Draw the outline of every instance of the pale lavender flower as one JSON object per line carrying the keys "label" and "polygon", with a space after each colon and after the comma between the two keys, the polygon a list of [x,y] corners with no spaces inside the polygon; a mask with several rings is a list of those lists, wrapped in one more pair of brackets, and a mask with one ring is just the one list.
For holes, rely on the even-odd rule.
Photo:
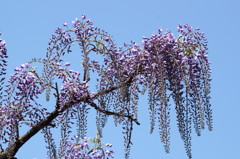
{"label": "pale lavender flower", "polygon": [[66,21],[63,25],[63,26],[67,26],[68,24]]}

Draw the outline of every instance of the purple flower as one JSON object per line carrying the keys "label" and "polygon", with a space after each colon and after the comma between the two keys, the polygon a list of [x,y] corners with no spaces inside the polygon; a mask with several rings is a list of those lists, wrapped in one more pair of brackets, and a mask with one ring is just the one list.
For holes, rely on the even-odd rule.
{"label": "purple flower", "polygon": [[0,39],[0,48],[3,47],[5,47],[6,42],[5,41],[5,40]]}
{"label": "purple flower", "polygon": [[67,66],[70,66],[70,62],[67,62],[63,65]]}
{"label": "purple flower", "polygon": [[105,37],[104,39],[107,43],[110,39],[109,37]]}
{"label": "purple flower", "polygon": [[86,22],[88,25],[92,25],[93,24],[90,20],[89,18]]}
{"label": "purple flower", "polygon": [[0,57],[3,58],[7,58],[6,54],[7,54],[6,44],[5,40],[0,39],[0,54],[1,52]]}
{"label": "purple flower", "polygon": [[67,26],[68,24],[66,21],[63,25],[63,26]]}
{"label": "purple flower", "polygon": [[82,15],[81,17],[83,20],[86,19],[86,15]]}
{"label": "purple flower", "polygon": [[137,54],[138,52],[139,51],[135,48],[133,48],[131,49],[132,53]]}
{"label": "purple flower", "polygon": [[[88,111],[87,104],[89,100],[97,100],[99,107],[106,111],[121,112],[128,114],[137,119],[138,115],[138,104],[139,94],[148,91],[148,95],[151,125],[150,132],[153,132],[155,125],[159,125],[159,131],[161,139],[167,153],[169,150],[170,132],[169,128],[170,124],[170,106],[169,101],[173,100],[178,115],[177,120],[181,137],[184,141],[184,144],[189,157],[191,156],[190,129],[191,121],[194,125],[195,131],[199,134],[202,129],[201,124],[206,120],[211,131],[211,111],[209,102],[210,84],[210,74],[211,72],[210,63],[207,58],[207,40],[202,33],[187,24],[178,26],[178,31],[180,35],[176,39],[170,31],[163,32],[162,29],[148,38],[144,37],[143,40],[142,49],[134,40],[120,48],[116,46],[108,33],[98,28],[94,27],[90,20],[85,20],[86,16],[82,15],[80,20],[76,18],[72,23],[73,29],[67,27],[57,28],[49,43],[47,50],[46,58],[39,61],[44,64],[43,76],[41,76],[29,65],[39,60],[34,60],[30,63],[23,64],[19,67],[16,67],[8,82],[6,89],[5,105],[0,104],[0,118],[0,134],[11,134],[8,128],[9,124],[13,125],[17,121],[24,121],[23,117],[30,121],[30,126],[35,125],[38,121],[42,121],[48,113],[47,108],[41,109],[40,104],[35,101],[44,90],[50,97],[50,90],[53,89],[57,98],[61,114],[55,122],[62,125],[62,134],[69,134],[73,118],[78,113],[78,136],[74,136],[71,141],[68,141],[68,135],[65,135],[60,143],[64,145],[64,149],[61,158],[65,155],[65,159],[79,158],[90,159],[100,159],[113,157],[113,151],[107,149],[113,146],[110,144],[100,144],[100,147],[94,147],[95,151],[89,153],[91,145],[88,138],[83,138],[86,134],[85,122]],[[69,52],[74,41],[79,46],[82,52],[82,63],[85,73],[81,76],[80,72],[68,69],[69,62],[64,63],[63,56]],[[129,151],[128,137],[130,130],[128,121],[124,121],[124,117],[114,117],[115,123],[123,123],[124,127],[126,155],[128,155]],[[97,88],[99,92],[113,88],[114,90],[102,94],[90,92],[88,82],[90,79],[90,74],[98,75],[97,80]],[[5,67],[6,49],[5,41],[0,39],[0,65]],[[107,120],[107,116],[99,112],[97,118],[98,129],[101,129]],[[54,89],[55,83],[61,81],[62,86],[59,92]],[[8,141],[10,137],[7,135],[1,137]],[[67,106],[68,113],[64,112],[63,106]],[[67,26],[66,21],[62,26]],[[122,86],[116,89],[115,86]],[[73,104],[70,108],[69,103]],[[91,77],[91,81],[95,78]]]}
{"label": "purple flower", "polygon": [[69,40],[71,38],[69,34],[66,34],[65,37],[66,40]]}
{"label": "purple flower", "polygon": [[107,143],[106,146],[108,147],[112,147],[112,144]]}
{"label": "purple flower", "polygon": [[78,18],[77,18],[73,21],[72,22],[74,28],[78,26],[79,26],[79,22],[80,22]]}
{"label": "purple flower", "polygon": [[[114,152],[111,150],[105,149],[107,148],[103,146],[99,147],[100,146],[91,148],[92,144],[94,144],[95,143],[90,144],[89,142],[89,138],[85,138],[81,140],[83,141],[79,141],[76,143],[77,139],[72,138],[72,143],[71,141],[67,141],[67,146],[65,150],[66,151],[65,158],[66,159],[78,158],[87,159],[101,159],[110,158],[114,158],[113,155]],[[95,149],[93,152],[89,153],[89,152],[91,149]],[[75,139],[76,141],[74,141]]]}

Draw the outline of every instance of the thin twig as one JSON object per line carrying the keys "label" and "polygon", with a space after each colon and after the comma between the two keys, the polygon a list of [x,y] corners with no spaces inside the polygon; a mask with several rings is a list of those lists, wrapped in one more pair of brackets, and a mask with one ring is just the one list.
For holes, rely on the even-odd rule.
{"label": "thin twig", "polygon": [[132,115],[122,114],[124,113],[113,112],[106,110],[103,109],[97,106],[97,104],[96,104],[92,101],[91,100],[87,100],[86,103],[87,103],[98,111],[99,111],[107,115],[112,115],[120,117],[126,117],[130,119],[132,121],[134,121],[137,125],[141,125],[140,124],[137,119],[134,119]]}

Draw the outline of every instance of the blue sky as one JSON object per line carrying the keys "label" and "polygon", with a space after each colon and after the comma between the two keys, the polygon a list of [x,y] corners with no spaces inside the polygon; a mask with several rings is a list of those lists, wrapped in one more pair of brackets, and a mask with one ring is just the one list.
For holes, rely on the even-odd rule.
{"label": "blue sky", "polygon": [[[60,26],[66,21],[70,23],[74,19],[84,14],[93,21],[95,25],[108,31],[119,45],[130,42],[131,39],[140,43],[143,36],[148,37],[160,27],[164,29],[169,29],[175,32],[178,24],[183,24],[187,23],[195,27],[200,27],[201,31],[205,32],[209,42],[209,58],[212,63],[212,103],[214,123],[214,128],[213,133],[205,130],[200,138],[193,134],[192,147],[193,159],[239,159],[240,135],[239,137],[240,125],[240,106],[239,102],[240,96],[240,69],[239,64],[240,54],[239,50],[240,26],[239,11],[240,1],[236,0],[163,0],[123,0],[119,1],[113,0],[93,0],[89,1],[77,0],[43,0],[39,1],[23,0],[1,0],[0,12],[0,32],[7,43],[9,58],[9,72],[19,65],[35,57],[43,57],[46,51],[48,40],[55,29]],[[160,142],[157,132],[149,136],[149,117],[147,112],[147,105],[146,98],[142,98],[140,110],[140,126],[135,126],[131,155],[131,159],[187,159],[182,142],[179,135],[174,117],[172,118],[171,137],[171,153],[166,155],[163,150],[163,146]],[[30,140],[16,155],[20,159],[42,159],[46,158],[44,147],[44,143],[40,134]],[[110,121],[105,131],[104,141],[112,143],[116,152],[115,157],[119,159],[123,158],[123,139],[120,128],[114,128]],[[89,134],[93,136],[95,132],[94,127],[91,127]],[[176,115],[172,108],[172,116]]]}

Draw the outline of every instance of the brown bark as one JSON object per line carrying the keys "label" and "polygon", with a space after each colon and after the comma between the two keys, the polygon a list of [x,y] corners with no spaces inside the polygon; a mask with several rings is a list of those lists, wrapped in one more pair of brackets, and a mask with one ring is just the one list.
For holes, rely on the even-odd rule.
{"label": "brown bark", "polygon": [[89,104],[92,107],[96,109],[96,110],[106,114],[107,115],[114,115],[119,116],[126,117],[130,119],[136,123],[137,125],[141,125],[140,124],[137,120],[138,119],[133,119],[132,116],[115,112],[107,111],[102,109],[92,102],[93,99],[96,98],[101,95],[106,94],[115,90],[131,83],[132,82],[132,78],[129,78],[128,80],[115,86],[110,87],[107,89],[97,92],[92,99],[91,99],[89,95],[82,96],[82,97],[76,100],[72,100],[65,103],[64,106],[61,106],[61,110],[59,105],[56,105],[55,109],[50,115],[40,122],[31,128],[27,133],[20,137],[11,145],[7,148],[4,152],[0,153],[0,159],[17,159],[14,157],[18,151],[29,139],[35,135],[46,126],[51,124],[52,121],[60,114],[72,106],[76,104],[81,102],[85,102]]}

